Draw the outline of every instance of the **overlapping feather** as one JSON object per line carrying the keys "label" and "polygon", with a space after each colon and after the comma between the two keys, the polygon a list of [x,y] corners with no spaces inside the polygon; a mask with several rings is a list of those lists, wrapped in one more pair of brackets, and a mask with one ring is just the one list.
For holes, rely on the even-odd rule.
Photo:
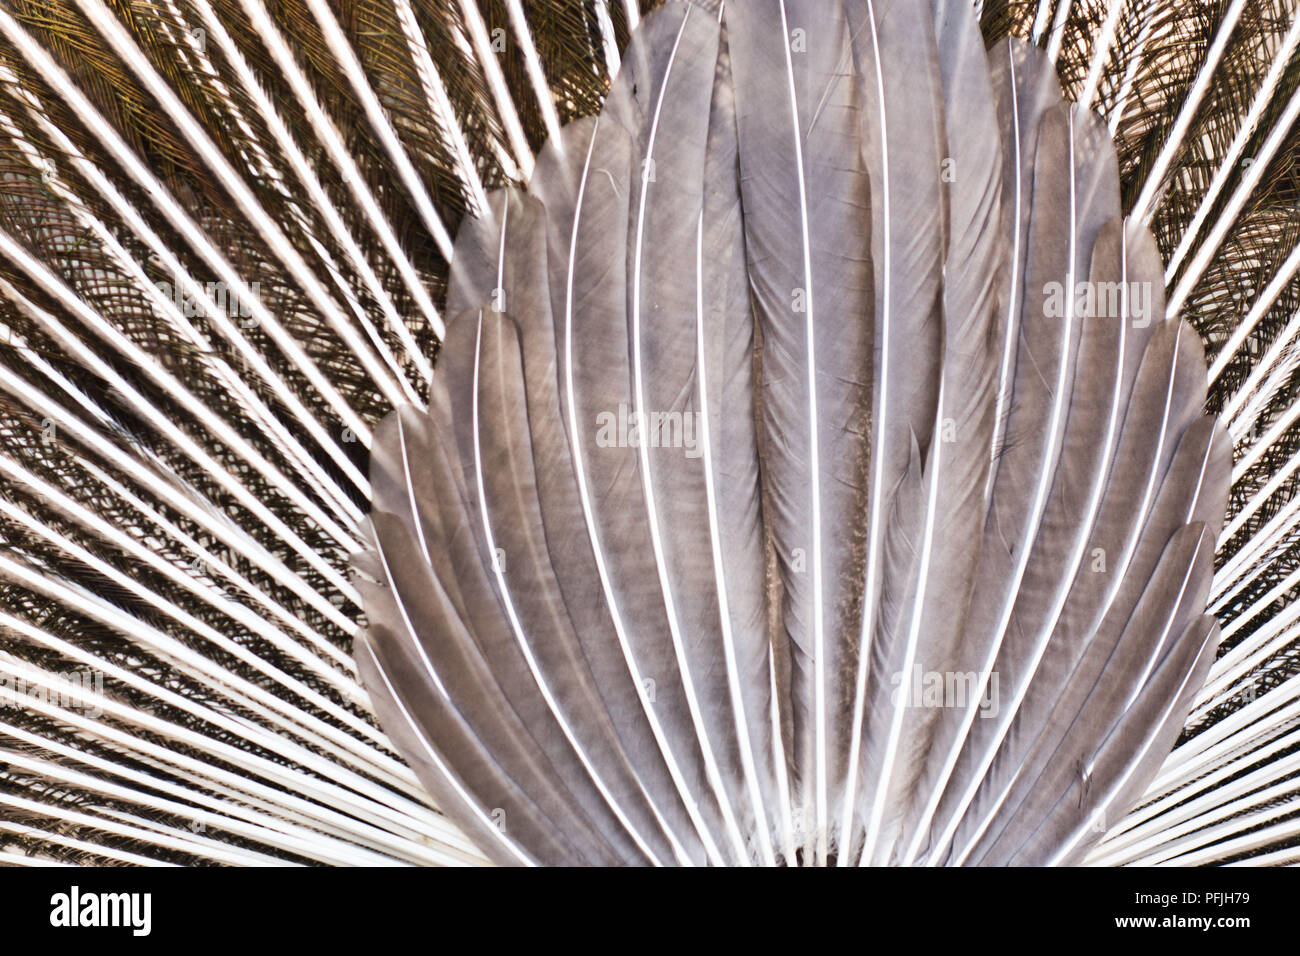
{"label": "overlapping feather", "polygon": [[[482,681],[447,694],[482,750],[471,757],[441,738],[442,713],[406,706],[444,767],[436,788],[466,790],[522,822],[497,842],[542,863],[1058,862],[1086,851],[1097,818],[1153,774],[1171,728],[1213,654],[1213,630],[1202,616],[1227,480],[1226,442],[1202,415],[1204,366],[1190,330],[1163,314],[1158,260],[1143,229],[1120,218],[1116,158],[1100,121],[1060,100],[1045,56],[1014,41],[985,52],[969,11],[955,3],[872,0],[840,4],[745,0],[714,13],[672,2],[642,23],[601,116],[565,130],[538,166],[528,195],[504,193],[458,237],[449,302],[454,313],[440,373],[449,397],[411,429],[455,441],[459,498],[407,496],[400,509],[409,530],[446,507],[474,541],[452,567],[430,551],[423,563],[482,594],[478,611],[444,606],[448,621],[413,616],[394,574],[367,590],[371,653],[402,668],[402,648],[440,640],[486,654]],[[967,680],[963,699],[914,700],[913,685]],[[514,642],[531,669],[492,658],[490,648]],[[374,461],[376,488],[390,483],[392,449]],[[396,533],[387,519],[373,525],[381,556]],[[570,500],[547,520],[542,490]],[[1068,797],[1080,785],[1097,801]]]}
{"label": "overlapping feather", "polygon": [[[593,838],[651,863],[709,859],[680,793],[714,792],[689,754],[698,736],[681,696],[631,680],[627,655],[604,653],[614,621],[605,592],[628,587],[619,569],[603,583],[590,541],[610,518],[592,499],[631,456],[595,446],[584,390],[600,381],[599,364],[573,363],[607,326],[583,316],[584,290],[604,286],[611,242],[625,251],[639,142],[594,142],[589,127],[625,57],[633,78],[655,58],[626,44],[651,2],[566,3],[251,0],[15,0],[0,11],[0,320],[3,653],[0,657],[0,862],[455,863],[474,861],[506,831],[536,824],[536,809],[485,814],[389,698],[358,685],[385,687],[364,644],[351,653],[363,596],[344,579],[373,492],[365,474],[373,430],[396,400],[425,403],[444,322],[491,302],[499,242],[490,237],[486,285],[470,302],[446,303],[447,256],[463,212],[486,213],[493,187],[527,182],[545,209],[545,266],[535,264],[535,240],[506,251],[511,275],[546,268],[548,295],[503,303],[519,330],[537,502],[552,566],[522,569],[528,593],[512,596],[526,644],[507,617],[479,654],[539,724],[537,748],[572,776],[567,859],[609,859]],[[1003,739],[943,861],[1073,860],[1104,832],[1089,862],[1295,862],[1296,559],[1295,252],[1296,23],[1293,3],[984,2],[975,8],[988,43],[1004,164],[1033,166],[1038,127],[1012,112],[1006,72],[1035,76],[1018,107],[1035,116],[1065,93],[1103,116],[1118,153],[1123,205],[1147,219],[1156,245],[1111,217],[1107,274],[1165,275],[1169,311],[1190,319],[1212,359],[1209,407],[1224,410],[1227,437],[1198,420],[1176,445],[1178,481],[1147,506],[1151,529],[1215,520],[1216,500],[1176,517],[1234,444],[1233,493],[1211,598],[1226,644],[1199,692],[1200,663],[1167,711],[1155,699],[1179,689],[1154,657],[1132,672],[1164,687],[1114,719],[1135,688],[1107,683],[1109,654],[1136,652],[1116,610],[1083,657],[1079,637],[1115,579],[1115,548],[1134,580],[1111,603],[1133,608],[1165,545],[1131,523],[1155,469],[1109,485],[1057,626],[1071,638],[1048,643],[1013,723],[980,732]],[[753,832],[753,860],[817,860],[816,833],[846,863],[836,830],[852,829],[865,850],[874,790],[887,786],[871,859],[923,854],[944,827],[916,827],[945,763],[919,761],[947,708],[904,710],[889,774],[853,781],[860,799],[835,807],[836,722],[853,722],[824,693],[826,810],[817,821],[815,721],[796,765],[792,687],[814,707],[829,681],[792,677],[790,638],[767,586],[779,576],[756,453],[767,439],[752,405],[764,386],[750,351],[764,336],[760,314],[728,304],[749,299],[740,189],[727,187],[696,225],[696,273],[731,292],[697,296],[698,410],[717,426],[704,442],[708,585],[717,596],[724,679],[696,678],[726,695],[699,705],[717,739],[717,768],[742,834],[760,803],[776,838]],[[1000,352],[989,461],[1015,436],[1012,401],[1028,233],[1004,227],[1007,266],[993,319]],[[539,542],[537,519],[492,467],[519,464],[519,430],[477,434],[492,537],[526,553]],[[965,9],[934,3],[948,157],[963,156],[952,119],[980,111],[977,70],[953,90],[954,51],[984,52],[942,25]],[[486,546],[471,429],[444,443],[472,473],[456,485],[462,557]],[[714,88],[706,163],[725,166],[735,149],[725,82]],[[959,203],[983,194],[969,161],[958,159],[948,195],[948,259],[957,254]],[[498,581],[492,565],[449,589],[467,616]],[[1109,742],[1073,776],[1043,777],[1083,736]],[[645,706],[676,699],[687,735],[657,740]],[[1029,221],[1032,193],[1003,175],[1001,217]],[[789,4],[790,25],[817,51],[834,39],[807,33],[825,4]],[[515,363],[510,350],[479,352],[463,329],[485,385]],[[1179,728],[1186,693],[1196,705],[1179,745],[1140,798],[1137,792]],[[464,689],[474,679],[473,656],[435,658]],[[720,855],[735,851],[717,807],[702,808]],[[518,393],[477,392],[481,411],[518,406]],[[1154,446],[1134,434],[1113,451],[1154,461]],[[1016,807],[1043,817],[1037,837],[1007,823]],[[513,770],[554,788],[550,770],[511,758]],[[1128,328],[1125,395],[1146,352],[1135,347]],[[568,448],[602,473],[579,488]],[[944,298],[989,271],[944,275]],[[924,423],[913,500],[926,500]],[[476,782],[504,779],[486,763],[461,766]],[[881,597],[903,620],[918,594]],[[885,764],[888,732],[858,761]],[[498,712],[477,733],[519,732]],[[971,769],[985,761],[988,746],[956,754]],[[577,326],[562,322],[571,273]],[[69,675],[103,683],[67,697]],[[460,729],[458,763],[481,741]],[[1014,610],[1049,620],[1052,601]],[[958,585],[921,599],[962,602]],[[1076,354],[1114,354],[1113,336]],[[587,212],[573,228],[585,168]],[[513,199],[516,227],[537,216]],[[502,343],[487,311],[483,343]],[[1010,32],[1047,50],[1004,44]],[[909,536],[884,534],[879,555]]]}

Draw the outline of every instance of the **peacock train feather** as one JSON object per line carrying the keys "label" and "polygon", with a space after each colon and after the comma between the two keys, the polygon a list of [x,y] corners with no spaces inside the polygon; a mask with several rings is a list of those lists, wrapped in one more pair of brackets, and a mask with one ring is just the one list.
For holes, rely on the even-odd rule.
{"label": "peacock train feather", "polygon": [[1297,362],[1300,15],[1294,0],[226,0],[5,0],[0,5],[0,783],[0,864],[873,864],[940,865],[1293,863],[1300,859]]}

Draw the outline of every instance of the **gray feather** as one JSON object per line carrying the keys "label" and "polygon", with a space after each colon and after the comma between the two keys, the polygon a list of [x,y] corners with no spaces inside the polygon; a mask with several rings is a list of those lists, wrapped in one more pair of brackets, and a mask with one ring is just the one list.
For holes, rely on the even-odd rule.
{"label": "gray feather", "polygon": [[[766,513],[778,575],[781,625],[790,650],[790,707],[793,730],[792,763],[798,800],[807,809],[798,824],[811,832],[814,855],[826,856],[832,814],[850,746],[851,691],[840,676],[856,666],[861,572],[860,542],[864,533],[867,446],[857,437],[866,432],[869,413],[872,327],[861,319],[872,311],[869,181],[862,157],[861,100],[851,76],[850,29],[837,5],[775,0],[734,5],[726,16],[735,87],[747,263],[762,345],[759,389]],[[800,52],[792,48],[795,35],[808,45]]]}
{"label": "gray feather", "polygon": [[[484,216],[460,226],[446,303],[453,314],[427,412],[398,410],[375,432],[371,550],[353,561],[370,624],[359,665],[382,721],[429,791],[499,862],[564,864],[1057,863],[1078,859],[1096,838],[1095,819],[1120,812],[1156,771],[1207,668],[1215,638],[1203,608],[1232,465],[1227,433],[1203,412],[1206,367],[1195,337],[1181,321],[1164,321],[1160,258],[1149,233],[1122,220],[1114,152],[1099,121],[1062,101],[1049,60],[1019,41],[984,52],[972,12],[961,0],[736,0],[720,12],[673,0],[643,19],[599,116],[570,124],[539,153],[528,192],[494,192]],[[962,701],[913,700],[913,674],[941,680],[969,679]]]}

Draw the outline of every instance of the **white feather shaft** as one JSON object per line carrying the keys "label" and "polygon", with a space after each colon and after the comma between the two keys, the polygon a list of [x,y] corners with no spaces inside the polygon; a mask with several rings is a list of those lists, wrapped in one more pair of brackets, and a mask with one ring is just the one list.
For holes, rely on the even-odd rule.
{"label": "white feather shaft", "polygon": [[1187,93],[1173,126],[1165,137],[1159,153],[1147,175],[1143,188],[1130,213],[1135,221],[1145,224],[1149,221],[1164,187],[1166,175],[1198,111],[1202,100],[1212,84],[1220,61],[1246,4],[1246,0],[1234,0],[1219,22],[1215,35],[1206,52],[1196,79]]}
{"label": "white feather shaft", "polygon": [[458,0],[458,5],[471,42],[477,66],[481,69],[497,108],[497,112],[513,151],[513,158],[525,180],[531,178],[534,161],[534,157],[523,129],[522,123],[497,59],[495,50],[476,0]]}
{"label": "white feather shaft", "polygon": [[[0,8],[0,31],[73,109],[94,135],[156,204],[169,223],[185,237],[242,302],[248,302],[259,324],[285,353],[294,366],[302,372],[349,429],[368,447],[371,431],[268,309],[264,308],[244,281],[215,248],[201,228],[182,211],[174,199],[82,93],[70,83],[65,73],[7,12]],[[243,340],[242,334],[234,333],[236,339]]]}
{"label": "white feather shaft", "polygon": [[586,529],[602,590],[619,645],[648,724],[675,787],[711,862],[721,866],[722,859],[709,829],[689,788],[647,691],[644,677],[636,662],[597,528],[591,491],[588,483],[577,409],[574,370],[575,355],[573,330],[574,309],[575,261],[585,195],[591,172],[591,158],[600,124],[596,121],[579,181],[567,260],[564,323],[564,399],[568,423],[570,451],[573,457],[575,476]]}
{"label": "white feather shaft", "polygon": [[[581,742],[538,662],[531,643],[520,620],[503,567],[499,561],[492,561],[492,570],[497,592],[502,602],[514,637],[531,675],[549,710],[601,797],[641,852],[657,867],[661,863],[636,826],[626,815],[619,800],[613,795]],[[482,531],[487,555],[496,555],[498,551],[483,478],[482,439],[482,425],[479,412],[479,385],[482,354],[482,314],[480,310],[476,334],[472,381],[471,415],[473,432],[474,470]],[[403,442],[403,465],[408,475],[407,486],[413,511],[419,507],[409,477],[411,464],[406,456]],[[501,245],[504,250],[507,214],[502,215]],[[504,288],[499,272],[497,288]]]}
{"label": "white feather shaft", "polygon": [[[717,761],[704,720],[679,619],[672,577],[668,568],[661,530],[657,491],[650,459],[650,441],[638,441],[637,446],[649,532],[671,638],[690,717],[695,729],[707,780],[721,810],[725,827],[738,860],[747,862],[749,858]],[[658,129],[668,85],[676,57],[690,14],[688,6],[665,69],[648,133],[645,160],[642,164],[641,185],[633,248],[631,294],[631,320],[632,380],[635,415],[640,422],[649,420],[643,371],[641,298],[646,211]]]}
{"label": "white feather shaft", "polygon": [[1091,109],[1092,103],[1103,69],[1109,60],[1120,18],[1129,0],[1110,0],[1100,33],[1094,38],[1088,73],[1083,88],[1076,100],[1081,108],[1086,110]]}
{"label": "white feather shaft", "polygon": [[504,0],[513,31],[524,56],[526,71],[536,99],[539,105],[548,136],[556,145],[562,145],[559,120],[548,84],[529,25],[520,0]]}
{"label": "white feather shaft", "polygon": [[[369,293],[379,306],[392,330],[426,382],[432,377],[432,368],[397,311],[396,306],[336,208],[325,193],[318,177],[282,119],[279,110],[253,72],[243,54],[208,5],[200,5],[200,14],[214,41],[222,50],[244,89],[258,107],[260,116],[330,231],[356,269]],[[359,175],[346,181],[354,195],[364,193],[370,201],[365,207],[365,211],[421,314],[438,336],[442,335],[442,319],[427,292],[398,245]],[[307,112],[316,122],[334,130],[319,114],[309,108]]]}
{"label": "white feather shaft", "polygon": [[488,209],[486,194],[467,141],[438,70],[434,62],[410,0],[394,0],[394,10],[408,43],[408,48],[435,119],[454,163],[465,193],[469,215],[479,215]]}
{"label": "white feather shaft", "polygon": [[452,240],[411,160],[383,110],[357,56],[330,8],[323,0],[306,0],[336,63],[342,70],[359,101],[374,133],[392,162],[420,217],[445,259],[451,261]]}
{"label": "white feather shaft", "polygon": [[745,710],[740,676],[737,663],[727,588],[726,562],[722,542],[715,484],[704,324],[705,320],[703,235],[704,231],[704,213],[701,209],[697,227],[696,256],[696,364],[700,438],[705,484],[707,513],[725,665],[742,766],[757,827],[757,840],[764,863],[775,866],[775,858],[766,824],[767,812],[761,793],[754,751]]}
{"label": "white feather shaft", "polygon": [[115,49],[229,194],[260,238],[280,262],[390,402],[397,405],[404,401],[404,393],[367,344],[361,340],[349,319],[331,297],[273,218],[260,204],[247,184],[224,156],[208,134],[177,97],[102,0],[75,0],[79,8]]}

